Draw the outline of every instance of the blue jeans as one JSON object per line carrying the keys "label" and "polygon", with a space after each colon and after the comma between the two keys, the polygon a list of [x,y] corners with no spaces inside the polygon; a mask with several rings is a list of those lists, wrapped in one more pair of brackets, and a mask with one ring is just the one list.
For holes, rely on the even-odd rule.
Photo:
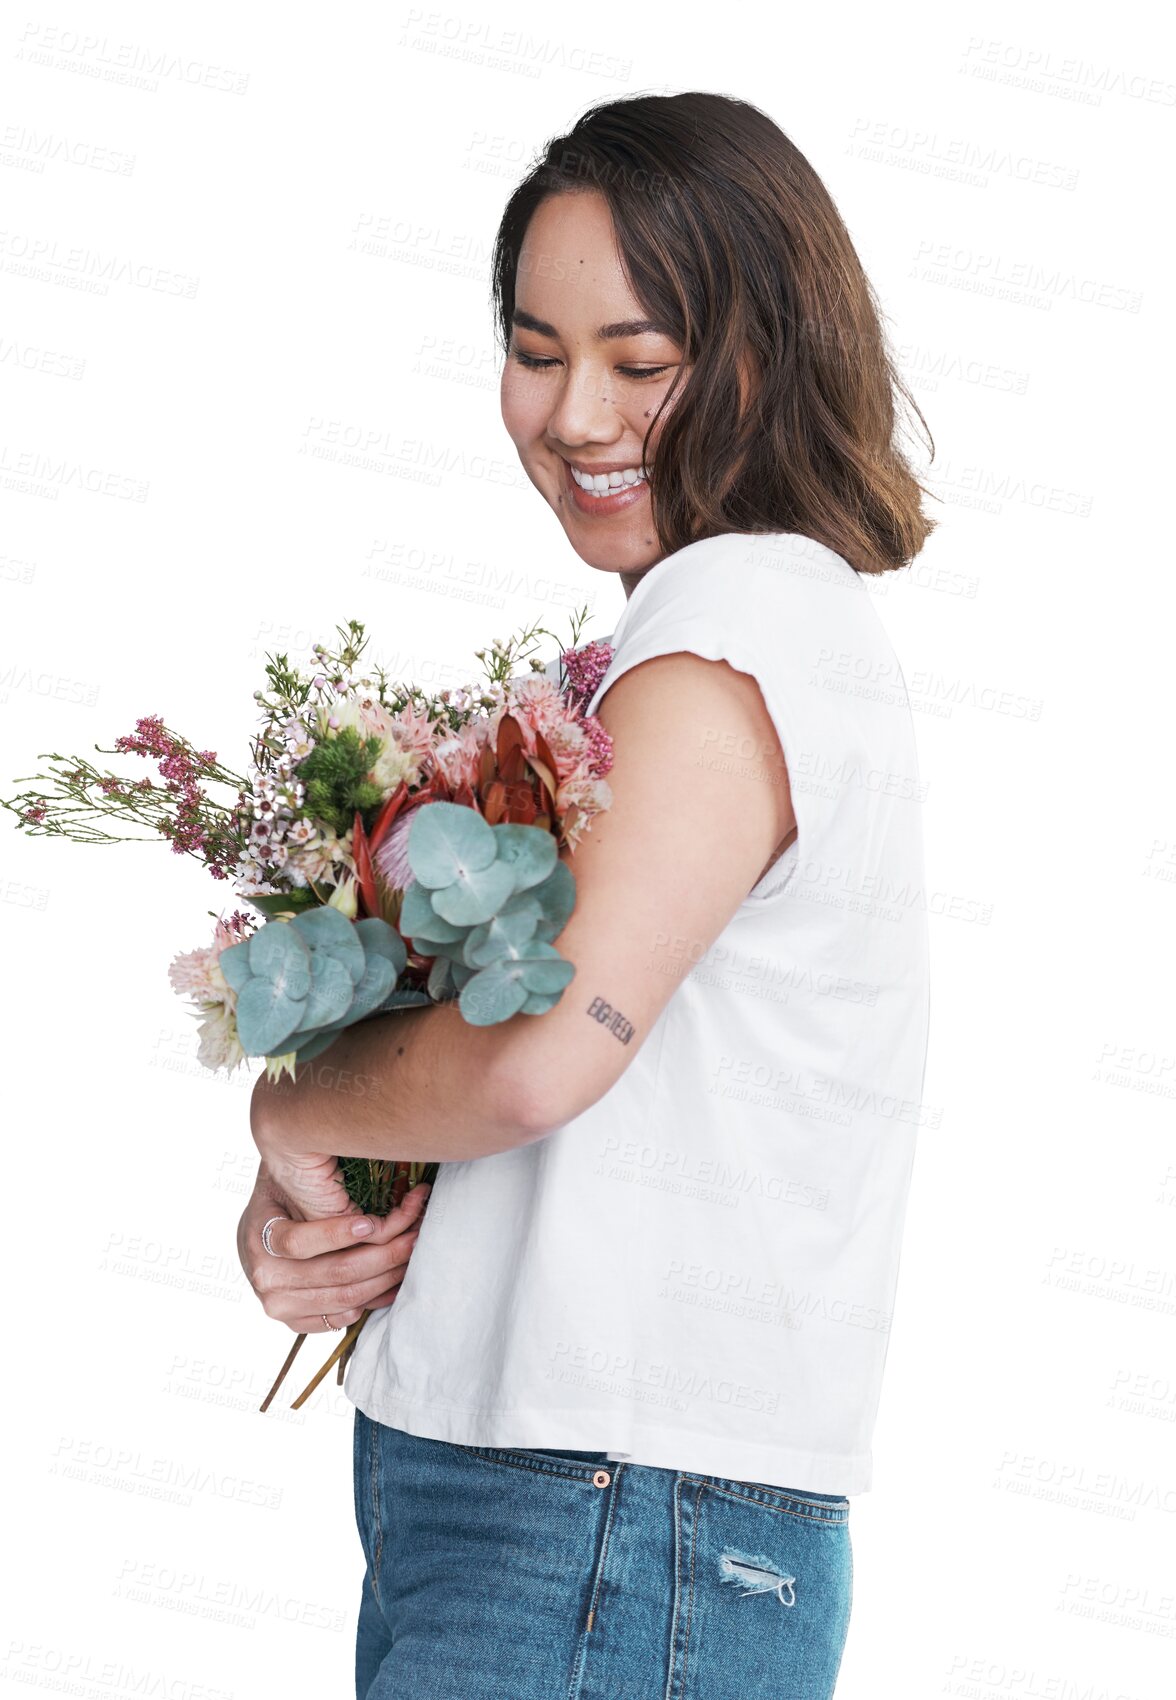
{"label": "blue jeans", "polygon": [[356,1641],[356,1700],[769,1700],[826,1700],[833,1695],[852,1608],[852,1565],[848,1499],[635,1464],[609,1463],[603,1452],[475,1447],[419,1437],[370,1419],[356,1407],[353,1451],[356,1518],[366,1563]]}

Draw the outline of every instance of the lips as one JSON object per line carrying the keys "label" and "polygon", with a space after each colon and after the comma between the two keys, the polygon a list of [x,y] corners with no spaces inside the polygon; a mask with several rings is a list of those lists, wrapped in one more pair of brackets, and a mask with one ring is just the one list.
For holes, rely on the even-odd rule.
{"label": "lips", "polygon": [[[573,477],[571,463],[564,461],[564,477],[571,504],[578,513],[593,517],[604,518],[620,513],[644,500],[648,485],[647,479],[643,477],[630,484],[622,484],[604,495],[592,495],[583,490]],[[593,468],[593,473],[625,469],[621,463],[610,467]]]}

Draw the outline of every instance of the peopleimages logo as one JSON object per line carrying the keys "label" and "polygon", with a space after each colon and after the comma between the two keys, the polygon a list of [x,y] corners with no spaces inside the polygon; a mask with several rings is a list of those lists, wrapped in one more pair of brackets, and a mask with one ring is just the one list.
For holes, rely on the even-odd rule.
{"label": "peopleimages logo", "polygon": [[775,1414],[779,1405],[779,1394],[744,1382],[694,1369],[685,1370],[666,1361],[560,1340],[553,1351],[553,1372],[562,1379],[567,1371],[602,1379],[611,1389],[629,1396],[640,1396],[637,1390],[652,1389],[675,1398],[691,1401],[708,1400],[721,1405]]}
{"label": "peopleimages logo", "polygon": [[623,1178],[625,1169],[666,1179],[717,1188],[738,1195],[753,1195],[805,1208],[826,1209],[829,1201],[829,1190],[779,1173],[765,1174],[745,1165],[736,1165],[721,1157],[696,1158],[681,1150],[609,1135],[600,1151],[599,1166],[610,1163],[609,1174],[617,1170],[615,1178]]}
{"label": "peopleimages logo", "polygon": [[779,1308],[795,1318],[813,1319],[880,1332],[889,1332],[891,1319],[889,1314],[871,1305],[820,1290],[794,1288],[781,1281],[753,1277],[749,1274],[674,1258],[668,1263],[662,1280],[677,1287],[730,1299],[741,1299],[755,1305]]}

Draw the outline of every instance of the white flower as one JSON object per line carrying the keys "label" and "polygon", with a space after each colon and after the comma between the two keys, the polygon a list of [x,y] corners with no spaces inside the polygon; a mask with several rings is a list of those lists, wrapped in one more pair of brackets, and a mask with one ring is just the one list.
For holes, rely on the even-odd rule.
{"label": "white flower", "polygon": [[168,976],[173,989],[180,994],[191,993],[201,1002],[210,1003],[224,1001],[225,982],[216,960],[220,952],[213,947],[209,946],[178,955],[173,960],[168,969]]}
{"label": "white flower", "polygon": [[325,738],[332,734],[336,736],[346,728],[353,728],[361,738],[367,736],[363,712],[359,704],[352,699],[342,698],[320,706],[317,711],[320,737]]}
{"label": "white flower", "polygon": [[313,836],[302,846],[289,851],[283,871],[283,878],[296,886],[304,886],[332,876],[337,865],[353,871],[354,863],[351,849],[352,829],[340,836],[324,825],[321,831]]}
{"label": "white flower", "polygon": [[392,795],[403,781],[413,784],[417,778],[420,764],[416,757],[393,742],[385,741],[366,778],[379,787],[383,801]]}
{"label": "white flower", "polygon": [[350,875],[345,875],[334,888],[326,906],[338,909],[347,919],[355,920],[358,913],[358,880]]}
{"label": "white flower", "polygon": [[203,1005],[205,1013],[198,1027],[199,1036],[198,1059],[201,1064],[212,1069],[235,1067],[247,1056],[238,1039],[235,1016],[224,1003]]}

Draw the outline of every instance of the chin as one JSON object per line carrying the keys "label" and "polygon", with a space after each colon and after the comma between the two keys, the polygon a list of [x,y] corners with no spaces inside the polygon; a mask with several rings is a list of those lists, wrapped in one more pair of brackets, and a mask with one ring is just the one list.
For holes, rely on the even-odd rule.
{"label": "chin", "polygon": [[635,518],[625,525],[594,520],[579,514],[563,499],[562,492],[553,498],[548,496],[548,502],[574,552],[588,565],[598,570],[617,574],[636,571],[653,564],[661,553],[649,513]]}
{"label": "chin", "polygon": [[616,574],[636,572],[654,563],[660,553],[655,540],[650,540],[645,535],[650,527],[634,527],[629,538],[594,539],[591,535],[585,536],[583,528],[565,525],[565,533],[576,554],[589,566],[600,571]]}

